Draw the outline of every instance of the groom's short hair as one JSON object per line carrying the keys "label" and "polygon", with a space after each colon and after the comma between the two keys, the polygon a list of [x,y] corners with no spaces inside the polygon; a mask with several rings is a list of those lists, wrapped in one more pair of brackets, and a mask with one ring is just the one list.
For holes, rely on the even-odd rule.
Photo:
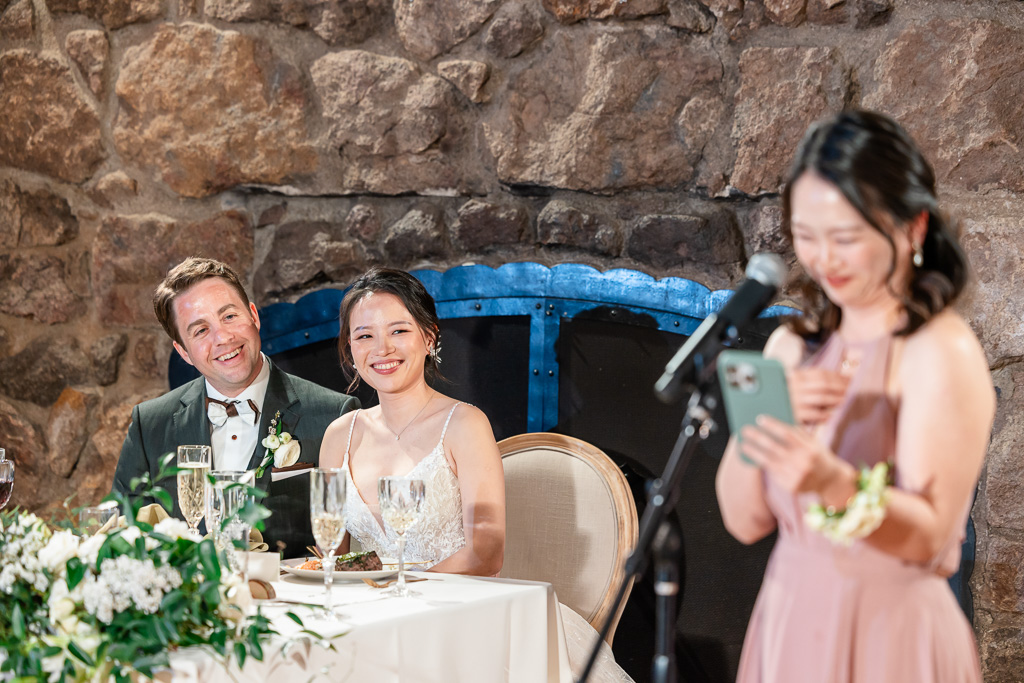
{"label": "groom's short hair", "polygon": [[158,285],[153,298],[154,311],[158,320],[172,340],[182,345],[182,339],[176,325],[173,304],[177,296],[202,280],[214,277],[224,279],[238,294],[247,309],[250,301],[237,274],[230,266],[217,260],[199,257],[189,257],[170,270],[162,282]]}

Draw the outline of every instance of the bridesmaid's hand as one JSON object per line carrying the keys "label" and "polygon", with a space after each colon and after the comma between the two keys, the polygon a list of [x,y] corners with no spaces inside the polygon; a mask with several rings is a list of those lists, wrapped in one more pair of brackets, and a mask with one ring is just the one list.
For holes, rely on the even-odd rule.
{"label": "bridesmaid's hand", "polygon": [[837,372],[815,368],[798,368],[787,371],[786,379],[796,423],[806,426],[814,426],[825,422],[835,410],[845,395],[850,378]]}
{"label": "bridesmaid's hand", "polygon": [[762,467],[782,488],[793,493],[813,492],[818,493],[824,504],[842,507],[856,491],[856,471],[852,466],[837,457],[812,435],[803,429],[786,424],[767,415],[763,415],[757,418],[757,426],[748,426],[741,431],[740,452]]}

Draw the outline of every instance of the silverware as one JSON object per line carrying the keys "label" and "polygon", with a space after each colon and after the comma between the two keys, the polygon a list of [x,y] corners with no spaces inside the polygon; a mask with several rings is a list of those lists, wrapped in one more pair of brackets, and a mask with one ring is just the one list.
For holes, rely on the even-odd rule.
{"label": "silverware", "polygon": [[[362,580],[368,585],[375,588],[385,588],[397,582],[398,578],[391,579],[385,582],[381,583],[369,578],[363,578]],[[410,583],[429,580],[427,578],[421,577],[406,577],[406,583]]]}

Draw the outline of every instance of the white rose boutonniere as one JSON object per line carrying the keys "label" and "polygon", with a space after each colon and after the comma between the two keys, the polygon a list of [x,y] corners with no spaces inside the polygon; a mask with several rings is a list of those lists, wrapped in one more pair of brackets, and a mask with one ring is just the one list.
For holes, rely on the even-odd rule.
{"label": "white rose boutonniere", "polygon": [[287,467],[294,464],[299,458],[301,450],[298,440],[294,439],[291,434],[283,429],[280,411],[276,411],[268,429],[268,436],[262,440],[262,445],[267,449],[263,460],[256,472],[256,478],[262,477],[267,466],[272,462],[275,467]]}

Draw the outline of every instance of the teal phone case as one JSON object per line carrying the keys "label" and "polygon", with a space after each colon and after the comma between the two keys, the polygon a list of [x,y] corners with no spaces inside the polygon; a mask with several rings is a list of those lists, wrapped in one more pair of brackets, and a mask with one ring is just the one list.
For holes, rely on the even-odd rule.
{"label": "teal phone case", "polygon": [[[759,415],[768,415],[788,424],[795,424],[783,366],[777,360],[764,358],[761,353],[752,351],[725,350],[718,356],[717,369],[725,408],[731,434],[738,438],[743,427],[754,423]],[[749,459],[742,456],[745,462],[753,464]]]}

